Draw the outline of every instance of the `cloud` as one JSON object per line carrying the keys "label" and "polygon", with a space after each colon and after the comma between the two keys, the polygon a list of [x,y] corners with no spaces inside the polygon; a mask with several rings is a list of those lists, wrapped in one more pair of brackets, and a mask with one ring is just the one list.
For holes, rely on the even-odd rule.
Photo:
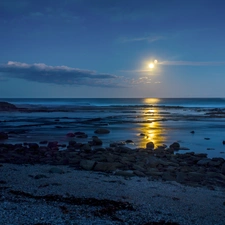
{"label": "cloud", "polygon": [[158,62],[158,64],[163,65],[167,65],[171,66],[175,65],[180,66],[216,66],[225,65],[225,61],[215,62],[202,62],[186,61],[161,61],[163,62]]}
{"label": "cloud", "polygon": [[61,85],[84,85],[88,86],[111,87],[118,87],[123,86],[117,81],[119,77],[111,74],[103,73],[97,73],[96,71],[73,68],[65,66],[49,66],[45,64],[40,63],[30,64],[10,61],[6,64],[0,65],[0,71],[3,75],[2,78],[15,78],[44,83],[49,83]]}
{"label": "cloud", "polygon": [[166,38],[162,36],[154,36],[152,37],[147,37],[131,38],[122,38],[121,41],[124,42],[137,42],[146,41],[150,43],[155,42]]}

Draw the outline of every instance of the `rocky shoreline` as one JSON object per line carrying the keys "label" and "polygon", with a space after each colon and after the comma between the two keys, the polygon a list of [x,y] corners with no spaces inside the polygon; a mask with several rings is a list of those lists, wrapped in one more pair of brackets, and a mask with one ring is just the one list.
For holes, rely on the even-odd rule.
{"label": "rocky shoreline", "polygon": [[[93,136],[93,140],[85,144],[74,141],[70,141],[67,146],[58,144],[58,142],[49,142],[45,141],[40,144],[34,143],[12,144],[0,143],[0,163],[27,164],[39,164],[62,165],[68,165],[79,170],[98,171],[128,177],[136,176],[145,177],[152,179],[171,181],[175,181],[182,184],[194,186],[206,186],[212,190],[215,186],[225,187],[225,160],[222,158],[207,158],[207,154],[197,154],[193,152],[182,154],[178,153],[180,146],[178,142],[172,143],[168,149],[165,145],[154,148],[154,143],[150,142],[146,143],[146,148],[131,149],[125,146],[121,146],[115,143],[105,148],[101,147],[102,142],[97,136]],[[101,129],[96,131],[102,132],[107,129]],[[85,135],[81,131],[78,135]],[[2,137],[8,134],[1,133]],[[59,149],[64,146],[64,150]]]}

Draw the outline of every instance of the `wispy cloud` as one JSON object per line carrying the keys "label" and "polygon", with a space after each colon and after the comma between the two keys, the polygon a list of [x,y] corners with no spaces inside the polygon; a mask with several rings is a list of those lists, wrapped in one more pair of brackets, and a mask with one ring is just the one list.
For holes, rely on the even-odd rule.
{"label": "wispy cloud", "polygon": [[174,66],[172,65],[183,66],[216,66],[225,65],[225,61],[221,61],[215,62],[216,61],[202,62],[186,61],[160,61],[162,62],[158,62],[158,64],[163,65]]}
{"label": "wispy cloud", "polygon": [[30,64],[10,61],[6,64],[0,65],[0,73],[2,73],[4,78],[15,78],[44,83],[51,83],[61,85],[84,85],[88,86],[111,87],[118,87],[122,86],[118,81],[117,76],[111,74],[103,73],[97,73],[96,71],[73,68],[65,66],[50,66],[40,63]]}
{"label": "wispy cloud", "polygon": [[166,38],[163,36],[153,36],[151,37],[147,36],[149,37],[145,37],[129,38],[121,38],[121,42],[139,42],[146,41],[150,43],[155,42]]}

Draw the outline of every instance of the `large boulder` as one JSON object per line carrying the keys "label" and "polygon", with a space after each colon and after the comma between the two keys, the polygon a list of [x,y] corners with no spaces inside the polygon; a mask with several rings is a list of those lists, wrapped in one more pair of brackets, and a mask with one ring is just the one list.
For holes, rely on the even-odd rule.
{"label": "large boulder", "polygon": [[152,142],[148,142],[146,145],[146,149],[152,149],[150,150],[154,149],[154,143]]}
{"label": "large boulder", "polygon": [[0,140],[3,140],[8,139],[8,134],[7,134],[4,132],[0,132]]}

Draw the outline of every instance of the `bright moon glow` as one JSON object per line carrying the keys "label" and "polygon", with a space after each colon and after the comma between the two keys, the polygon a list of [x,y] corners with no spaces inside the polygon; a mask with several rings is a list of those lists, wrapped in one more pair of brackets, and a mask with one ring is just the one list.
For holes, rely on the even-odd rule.
{"label": "bright moon glow", "polygon": [[154,68],[154,64],[152,63],[150,63],[149,66],[150,68]]}

